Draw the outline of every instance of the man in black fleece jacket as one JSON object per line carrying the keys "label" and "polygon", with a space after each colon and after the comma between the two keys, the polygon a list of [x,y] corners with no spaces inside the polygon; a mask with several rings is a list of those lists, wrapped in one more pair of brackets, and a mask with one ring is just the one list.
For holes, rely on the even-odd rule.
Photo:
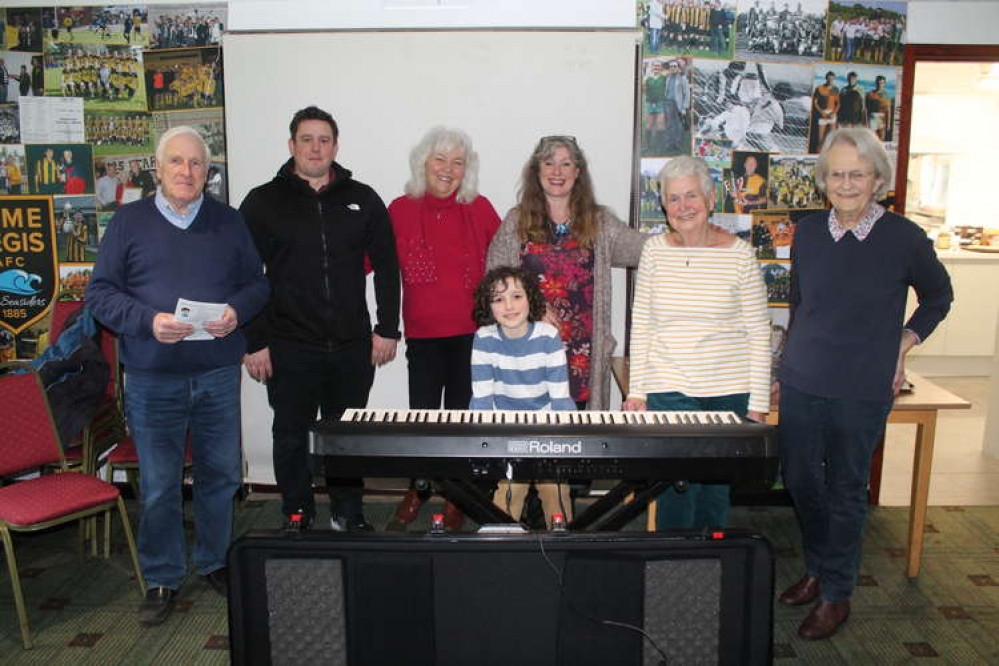
{"label": "man in black fleece jacket", "polygon": [[[290,125],[289,158],[273,180],[250,191],[240,207],[264,263],[272,291],[270,304],[248,328],[249,346],[244,362],[252,377],[266,383],[274,418],[272,429],[274,470],[288,529],[307,528],[316,513],[307,451],[308,431],[321,409],[323,418],[338,418],[347,407],[365,407],[376,367],[394,359],[399,337],[400,283],[394,238],[385,205],[372,188],[352,179],[351,172],[334,161],[338,147],[338,125],[328,113],[314,106],[297,111]],[[370,531],[362,510],[363,479],[328,477],[333,530]],[[366,256],[373,270],[378,321],[373,331],[366,301]]]}

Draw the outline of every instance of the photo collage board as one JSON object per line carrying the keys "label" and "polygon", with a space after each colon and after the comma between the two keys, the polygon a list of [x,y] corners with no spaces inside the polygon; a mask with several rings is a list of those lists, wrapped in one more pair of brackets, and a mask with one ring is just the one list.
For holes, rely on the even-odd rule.
{"label": "photo collage board", "polygon": [[[82,300],[105,228],[118,206],[154,194],[157,186],[155,148],[160,136],[173,126],[190,125],[202,133],[212,156],[205,193],[227,203],[227,182],[223,74],[221,39],[227,23],[226,3],[208,4],[142,4],[16,7],[0,8],[0,207],[5,197],[51,194],[55,226],[59,300]],[[48,327],[47,318],[21,336],[34,338]],[[9,348],[15,340],[0,340],[0,349]],[[11,338],[10,331],[2,330],[0,335]]]}
{"label": "photo collage board", "polygon": [[899,127],[901,68],[906,32],[907,2],[858,0],[849,3],[825,0],[637,0],[637,18],[642,31],[638,221],[640,230],[657,234],[669,229],[660,198],[658,175],[665,164],[676,155],[692,155],[705,159],[715,184],[715,210],[711,221],[755,245],[768,292],[775,357],[779,355],[786,334],[790,280],[790,252],[795,224],[804,216],[828,207],[815,182],[816,159],[825,136],[835,127],[868,127],[882,139],[894,164]]}

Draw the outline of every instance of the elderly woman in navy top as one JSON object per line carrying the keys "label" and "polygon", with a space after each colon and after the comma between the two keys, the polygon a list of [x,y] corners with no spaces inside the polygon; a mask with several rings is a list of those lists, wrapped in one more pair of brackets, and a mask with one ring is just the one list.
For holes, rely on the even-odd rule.
{"label": "elderly woman in navy top", "polygon": [[[832,635],[849,616],[850,600],[858,572],[866,503],[866,491],[871,459],[904,375],[904,359],[911,348],[927,338],[948,312],[953,296],[950,279],[924,232],[915,223],[885,210],[875,202],[892,184],[891,166],[881,142],[866,128],[842,128],[829,134],[818,160],[817,182],[832,204],[832,210],[808,216],[797,225],[792,251],[791,320],[780,370],[780,451],[784,480],[795,505],[802,533],[806,574],[779,596],[782,604],[801,605],[820,599],[799,627],[800,636],[817,640]],[[902,326],[908,287],[912,286],[918,298],[918,308]]]}

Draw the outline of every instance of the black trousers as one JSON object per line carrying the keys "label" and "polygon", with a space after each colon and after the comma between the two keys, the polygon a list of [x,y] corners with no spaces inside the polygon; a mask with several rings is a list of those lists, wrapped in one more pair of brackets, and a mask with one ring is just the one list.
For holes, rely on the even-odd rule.
{"label": "black trousers", "polygon": [[409,404],[411,409],[440,409],[442,402],[445,409],[467,409],[472,394],[470,364],[471,352],[474,334],[437,338],[415,338],[406,340],[409,383]]}
{"label": "black trousers", "polygon": [[[278,488],[282,496],[282,511],[286,514],[301,511],[310,516],[316,515],[308,455],[308,433],[319,413],[324,418],[338,419],[346,408],[365,408],[375,372],[370,360],[371,342],[370,338],[334,351],[321,351],[278,342],[270,346],[273,375],[267,383],[269,403],[274,412],[273,433],[273,464]],[[360,515],[364,479],[327,477],[332,510],[335,514],[351,517]]]}
{"label": "black trousers", "polygon": [[[411,409],[440,409],[443,401],[443,409],[467,409],[472,395],[470,364],[474,334],[436,338],[415,338],[406,340],[409,383],[409,403]],[[409,487],[419,491],[424,500],[430,496],[430,486],[426,479],[412,479]],[[488,487],[492,487],[492,481],[484,483]]]}

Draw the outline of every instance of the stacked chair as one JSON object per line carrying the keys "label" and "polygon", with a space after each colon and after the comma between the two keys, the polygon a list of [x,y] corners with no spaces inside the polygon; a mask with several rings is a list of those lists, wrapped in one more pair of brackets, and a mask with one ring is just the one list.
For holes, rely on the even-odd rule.
{"label": "stacked chair", "polygon": [[[145,595],[146,588],[139,564],[135,542],[124,503],[116,486],[83,471],[71,471],[68,467],[42,384],[37,374],[26,364],[0,363],[0,401],[5,411],[4,428],[0,434],[0,477],[8,479],[8,484],[0,488],[0,535],[2,539],[24,646],[27,650],[33,645],[13,546],[12,533],[36,531],[78,520],[90,520],[104,514],[104,558],[110,557],[111,511],[118,509],[141,594]],[[29,478],[14,475],[55,467],[55,472]]]}

